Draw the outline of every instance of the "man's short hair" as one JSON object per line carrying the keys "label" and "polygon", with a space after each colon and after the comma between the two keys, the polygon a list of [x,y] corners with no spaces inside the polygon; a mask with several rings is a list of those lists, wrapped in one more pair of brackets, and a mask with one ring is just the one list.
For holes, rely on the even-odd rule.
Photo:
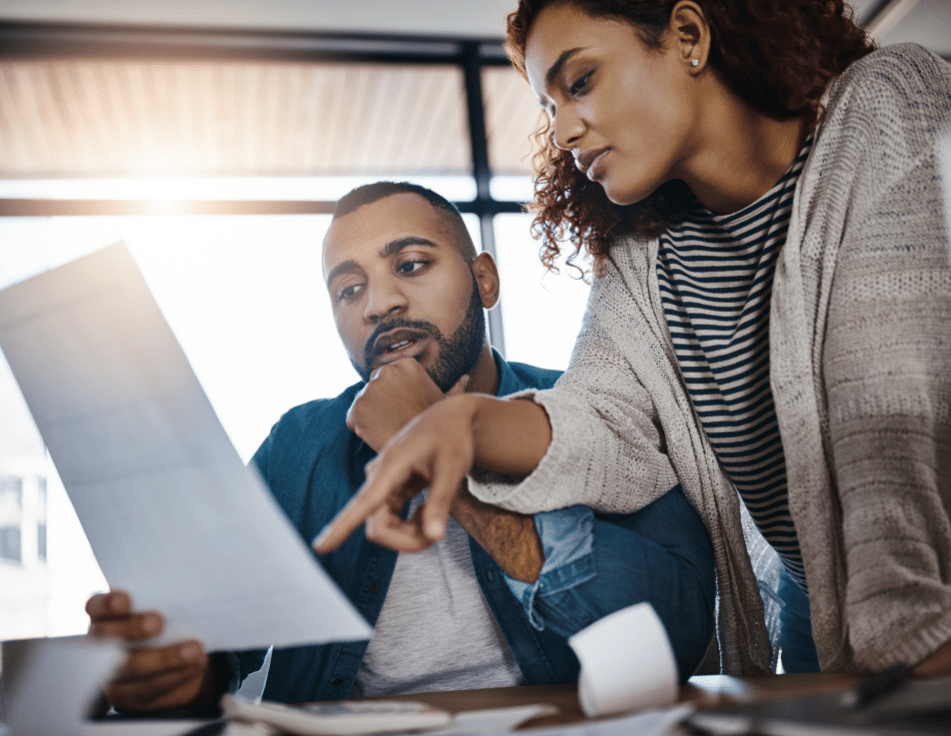
{"label": "man's short hair", "polygon": [[396,194],[415,194],[425,199],[444,219],[453,237],[456,248],[467,262],[474,259],[477,253],[471,237],[456,206],[437,193],[425,187],[407,182],[382,181],[355,188],[341,198],[336,204],[332,216],[333,220],[346,216],[362,206]]}

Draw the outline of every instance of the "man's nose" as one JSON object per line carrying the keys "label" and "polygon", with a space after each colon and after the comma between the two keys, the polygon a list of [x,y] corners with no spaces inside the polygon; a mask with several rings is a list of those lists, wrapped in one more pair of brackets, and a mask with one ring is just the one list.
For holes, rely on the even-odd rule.
{"label": "man's nose", "polygon": [[365,319],[371,323],[376,323],[389,316],[403,312],[407,305],[406,297],[399,285],[394,283],[372,285],[368,290],[368,297],[366,302]]}

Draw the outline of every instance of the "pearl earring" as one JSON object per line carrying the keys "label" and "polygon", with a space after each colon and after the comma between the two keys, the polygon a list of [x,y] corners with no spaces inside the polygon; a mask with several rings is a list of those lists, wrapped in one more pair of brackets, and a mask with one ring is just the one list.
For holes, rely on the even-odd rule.
{"label": "pearl earring", "polygon": [[691,66],[695,67],[699,65],[699,60],[695,58],[691,60]]}

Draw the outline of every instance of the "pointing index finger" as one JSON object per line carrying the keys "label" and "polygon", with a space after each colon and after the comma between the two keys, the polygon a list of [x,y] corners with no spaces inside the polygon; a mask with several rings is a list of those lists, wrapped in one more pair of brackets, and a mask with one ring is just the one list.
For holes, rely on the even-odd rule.
{"label": "pointing index finger", "polygon": [[313,541],[312,548],[319,554],[325,554],[336,549],[372,514],[384,504],[391,495],[408,482],[412,474],[408,467],[400,467],[387,472],[387,468],[380,466],[380,471],[367,481],[351,500],[320,533]]}

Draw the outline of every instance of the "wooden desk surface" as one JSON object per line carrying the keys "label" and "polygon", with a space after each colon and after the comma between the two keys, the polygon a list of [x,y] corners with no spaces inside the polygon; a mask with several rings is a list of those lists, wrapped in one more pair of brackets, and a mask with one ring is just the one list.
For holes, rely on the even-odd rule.
{"label": "wooden desk surface", "polygon": [[[790,674],[785,675],[739,678],[717,675],[692,678],[690,682],[680,688],[679,702],[693,702],[700,709],[740,701],[749,702],[802,695],[844,691],[852,687],[862,679],[858,674]],[[553,704],[559,708],[559,714],[535,719],[525,723],[521,729],[527,729],[570,724],[586,720],[578,701],[576,684],[560,685],[528,686],[428,693],[391,696],[384,699],[421,701],[454,713],[478,709],[521,706],[539,703]]]}

